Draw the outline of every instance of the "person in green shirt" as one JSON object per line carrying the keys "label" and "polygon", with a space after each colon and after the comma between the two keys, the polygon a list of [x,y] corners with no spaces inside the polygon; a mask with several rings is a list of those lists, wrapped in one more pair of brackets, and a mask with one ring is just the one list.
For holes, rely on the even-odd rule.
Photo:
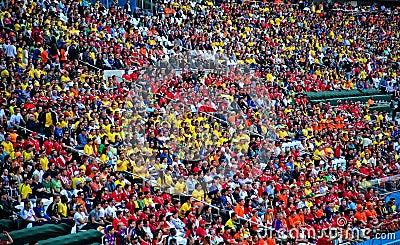
{"label": "person in green shirt", "polygon": [[61,173],[58,173],[52,181],[53,188],[54,192],[59,194],[63,188],[62,187],[61,177]]}
{"label": "person in green shirt", "polygon": [[49,197],[53,195],[54,193],[54,188],[52,180],[50,173],[46,173],[43,175],[43,179],[42,186],[46,189],[46,193],[47,193]]}

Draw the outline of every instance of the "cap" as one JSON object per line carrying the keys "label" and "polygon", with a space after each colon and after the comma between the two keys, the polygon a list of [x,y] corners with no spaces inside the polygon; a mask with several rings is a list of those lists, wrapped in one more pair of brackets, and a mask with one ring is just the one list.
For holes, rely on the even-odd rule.
{"label": "cap", "polygon": [[80,184],[81,184],[83,183],[79,180],[77,181],[76,182],[76,186]]}
{"label": "cap", "polygon": [[256,195],[252,195],[251,198],[252,199],[257,198],[257,196]]}
{"label": "cap", "polygon": [[15,158],[22,157],[22,153],[17,152],[16,154],[15,152]]}
{"label": "cap", "polygon": [[91,170],[94,171],[98,171],[98,168],[96,167],[92,167]]}
{"label": "cap", "polygon": [[202,224],[206,224],[206,221],[204,220],[200,220],[199,222],[200,226]]}
{"label": "cap", "polygon": [[86,178],[85,181],[87,182],[91,182],[93,180],[90,178]]}

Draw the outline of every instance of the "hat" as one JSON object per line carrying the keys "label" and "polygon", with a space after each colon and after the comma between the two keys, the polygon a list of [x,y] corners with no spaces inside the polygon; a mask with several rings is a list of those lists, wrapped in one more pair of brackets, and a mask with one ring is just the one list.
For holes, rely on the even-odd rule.
{"label": "hat", "polygon": [[96,167],[92,167],[91,170],[94,171],[98,171],[98,168]]}
{"label": "hat", "polygon": [[256,195],[252,195],[250,198],[253,199],[258,197]]}
{"label": "hat", "polygon": [[80,184],[81,184],[83,183],[79,180],[77,181],[76,182],[76,186]]}
{"label": "hat", "polygon": [[86,182],[91,182],[92,180],[92,179],[88,177],[88,178],[85,179]]}
{"label": "hat", "polygon": [[22,157],[22,153],[17,152],[16,154],[15,152],[15,158]]}
{"label": "hat", "polygon": [[67,154],[66,150],[63,150],[59,153],[63,155]]}
{"label": "hat", "polygon": [[204,220],[200,220],[199,223],[200,225],[205,224],[206,224],[206,221]]}

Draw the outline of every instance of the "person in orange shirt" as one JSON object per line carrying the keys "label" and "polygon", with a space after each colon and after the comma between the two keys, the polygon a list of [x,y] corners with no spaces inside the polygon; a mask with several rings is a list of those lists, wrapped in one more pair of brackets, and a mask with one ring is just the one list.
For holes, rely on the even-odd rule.
{"label": "person in orange shirt", "polygon": [[276,245],[276,231],[274,230],[273,232],[272,230],[271,237],[268,237],[266,240],[266,244],[269,245]]}
{"label": "person in orange shirt", "polygon": [[245,213],[244,210],[244,203],[245,203],[243,199],[240,199],[237,205],[235,206],[234,211],[238,216],[243,218]]}
{"label": "person in orange shirt", "polygon": [[79,191],[81,192],[78,192],[77,199],[77,204],[79,204],[83,207],[83,211],[87,214],[86,204],[85,203],[84,199],[84,195],[83,191]]}
{"label": "person in orange shirt", "polygon": [[288,223],[289,229],[292,228],[293,228],[298,224],[302,224],[304,221],[304,216],[303,219],[302,219],[301,215],[297,213],[297,212],[293,210],[293,211],[290,212],[290,216],[288,218]]}
{"label": "person in orange shirt", "polygon": [[361,204],[358,204],[356,209],[357,211],[354,215],[355,218],[359,221],[363,222],[365,225],[367,221],[367,217],[363,207]]}
{"label": "person in orange shirt", "polygon": [[377,214],[371,202],[367,202],[366,207],[367,208],[365,212],[366,217],[370,217],[375,218],[377,217]]}
{"label": "person in orange shirt", "polygon": [[259,220],[258,212],[257,210],[253,210],[252,212],[251,223],[251,228],[253,231],[257,231],[258,229],[258,222],[259,224],[258,218]]}
{"label": "person in orange shirt", "polygon": [[288,202],[288,196],[289,198],[288,193],[288,189],[284,188],[281,190],[281,193],[278,197],[279,200],[282,200],[286,205]]}
{"label": "person in orange shirt", "polygon": [[323,216],[324,212],[322,208],[320,209],[316,212],[317,217],[320,218]]}
{"label": "person in orange shirt", "polygon": [[296,211],[292,210],[290,213],[290,215],[287,220],[289,230],[290,229],[295,227],[296,219]]}
{"label": "person in orange shirt", "polygon": [[297,212],[297,221],[300,221],[301,224],[304,224],[305,220],[304,222],[304,213],[303,209],[298,209]]}

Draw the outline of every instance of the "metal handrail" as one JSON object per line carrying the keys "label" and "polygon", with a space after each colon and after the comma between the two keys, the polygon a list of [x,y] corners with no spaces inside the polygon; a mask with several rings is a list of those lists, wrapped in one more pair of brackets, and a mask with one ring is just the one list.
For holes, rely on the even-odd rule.
{"label": "metal handrail", "polygon": [[100,68],[89,63],[81,60],[79,60],[77,61],[84,64],[84,65],[92,67],[93,69],[100,70],[105,70],[101,68]]}

